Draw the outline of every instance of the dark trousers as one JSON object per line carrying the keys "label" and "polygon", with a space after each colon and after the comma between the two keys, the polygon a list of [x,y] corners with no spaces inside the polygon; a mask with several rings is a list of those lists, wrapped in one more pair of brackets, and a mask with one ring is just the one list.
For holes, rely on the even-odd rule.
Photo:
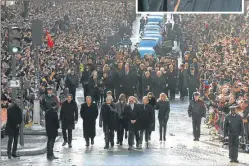
{"label": "dark trousers", "polygon": [[55,141],[55,137],[48,137],[47,146],[47,157],[50,157],[54,156],[53,150]]}
{"label": "dark trousers", "polygon": [[73,95],[73,100],[76,101],[75,99],[76,95],[76,88],[70,88],[69,91],[69,93]]}
{"label": "dark trousers", "polygon": [[147,144],[149,140],[149,136],[150,130],[149,128],[147,129],[140,130],[140,139],[139,143],[142,144],[143,140],[143,136],[145,135],[145,141]]}
{"label": "dark trousers", "polygon": [[72,129],[62,129],[62,132],[64,141],[69,143],[70,145],[72,142]]}
{"label": "dark trousers", "polygon": [[138,131],[133,128],[129,130],[128,137],[128,144],[129,146],[133,146],[134,144],[134,136],[136,139],[136,143],[139,144],[140,137],[139,136],[139,131]]}
{"label": "dark trousers", "polygon": [[88,89],[87,88],[88,84],[82,84],[82,85],[84,92],[84,99],[86,99],[86,96],[90,95],[88,93]]}
{"label": "dark trousers", "polygon": [[197,117],[193,116],[192,119],[193,130],[193,134],[195,139],[199,139],[200,137],[200,131],[201,121],[201,117]]}
{"label": "dark trousers", "polygon": [[160,140],[162,140],[162,138],[166,138],[167,123],[168,119],[164,119],[166,120],[159,120],[159,128]]}
{"label": "dark trousers", "polygon": [[117,140],[120,144],[121,142],[122,144],[124,135],[125,129],[125,123],[123,119],[120,119],[118,125],[117,136]]}
{"label": "dark trousers", "polygon": [[[17,130],[14,132],[14,135],[10,135],[8,136],[9,140],[8,138],[7,153],[9,155],[11,155],[11,149],[12,149],[12,153],[12,154],[16,154],[18,141],[19,129],[15,129]],[[13,146],[13,150],[12,148],[12,144]]]}
{"label": "dark trousers", "polygon": [[109,146],[109,144],[110,142],[113,147],[114,143],[114,129],[110,129],[108,125],[106,125],[104,126],[105,140],[105,144],[108,148]]}
{"label": "dark trousers", "polygon": [[176,89],[177,88],[169,88],[170,92],[170,97],[171,101],[173,99],[175,99]]}
{"label": "dark trousers", "polygon": [[237,160],[238,156],[238,152],[239,140],[239,136],[235,135],[229,135],[229,141],[228,139],[229,143],[229,158],[232,160]]}

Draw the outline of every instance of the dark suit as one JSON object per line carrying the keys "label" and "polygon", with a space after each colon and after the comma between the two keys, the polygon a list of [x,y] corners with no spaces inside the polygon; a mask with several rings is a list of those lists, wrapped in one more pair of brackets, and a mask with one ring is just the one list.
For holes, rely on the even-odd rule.
{"label": "dark suit", "polygon": [[[134,136],[135,134],[137,145],[138,147],[139,143],[139,138],[140,140],[138,131],[139,129],[139,123],[138,123],[140,120],[140,114],[139,114],[142,108],[140,104],[134,104],[134,108],[132,109],[130,105],[127,105],[125,109],[125,115],[127,119],[128,123],[129,134],[128,138],[128,142],[129,146],[133,146],[134,142]],[[132,124],[131,121],[132,120],[136,120],[136,123]]]}
{"label": "dark suit", "polygon": [[50,110],[46,112],[45,117],[46,127],[46,131],[48,139],[47,146],[47,157],[51,157],[54,156],[53,151],[53,149],[56,137],[58,136],[59,123],[58,114],[55,109],[51,108]]}
{"label": "dark suit", "polygon": [[[14,104],[14,105],[9,107],[7,110],[7,119],[6,128],[6,132],[9,138],[8,140],[7,153],[10,157],[11,153],[11,149],[13,143],[12,155],[16,155],[18,140],[19,131],[22,120],[22,111],[19,107],[18,105]],[[14,144],[13,142],[14,140]]]}

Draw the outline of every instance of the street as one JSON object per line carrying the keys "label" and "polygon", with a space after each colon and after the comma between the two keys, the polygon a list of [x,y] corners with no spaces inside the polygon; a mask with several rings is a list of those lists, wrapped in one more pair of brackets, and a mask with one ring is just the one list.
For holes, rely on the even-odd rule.
{"label": "street", "polygon": [[[144,144],[142,149],[136,149],[129,151],[128,148],[128,140],[124,139],[123,146],[116,145],[108,150],[104,150],[104,136],[103,129],[99,127],[97,119],[96,124],[97,132],[96,130],[95,144],[87,148],[85,145],[85,141],[83,137],[83,123],[80,116],[75,129],[73,132],[73,141],[71,150],[68,146],[62,147],[63,140],[62,136],[56,141],[54,149],[54,155],[60,158],[51,162],[47,160],[46,154],[33,156],[22,156],[19,158],[10,160],[5,156],[1,158],[1,165],[4,166],[132,166],[130,165],[137,166],[223,166],[230,165],[235,166],[244,165],[249,165],[249,154],[243,153],[239,153],[238,159],[241,163],[237,164],[229,164],[228,150],[218,146],[213,146],[207,143],[210,137],[208,134],[209,130],[203,126],[201,132],[202,134],[199,142],[194,142],[192,134],[192,122],[187,113],[188,103],[188,98],[184,101],[180,101],[178,94],[176,100],[171,102],[171,109],[167,129],[167,141],[163,142],[159,142],[159,126],[157,118],[157,110],[156,113],[156,131],[152,133],[151,140],[149,144],[149,148],[146,148]],[[134,32],[132,38],[133,46],[139,41],[139,19],[138,17],[134,24]],[[76,99],[79,106],[83,100],[83,91],[79,89],[77,90]],[[115,134],[115,142],[116,140],[116,132]]]}
{"label": "street", "polygon": [[[51,162],[46,159],[46,154],[34,156],[23,156],[19,159],[14,159],[10,160],[5,157],[2,158],[2,166],[32,166],[30,165],[39,166],[55,165],[58,166],[68,166],[70,165],[75,166],[104,165],[102,166],[129,165],[156,165],[160,166],[171,165],[197,166],[202,165],[207,166],[211,165],[216,166],[221,166],[230,165],[228,155],[228,150],[206,144],[205,141],[209,139],[209,137],[204,130],[201,132],[205,134],[200,137],[200,142],[194,142],[192,135],[192,125],[191,120],[187,115],[187,111],[188,101],[184,101],[182,102],[178,99],[171,103],[171,110],[167,132],[167,142],[159,142],[159,137],[158,120],[156,124],[156,131],[152,135],[152,139],[147,150],[143,144],[143,149],[128,151],[127,139],[124,141],[123,146],[114,146],[114,148],[109,150],[104,150],[104,135],[101,127],[100,129],[97,122],[97,128],[95,142],[94,146],[86,148],[83,136],[82,124],[82,120],[80,117],[73,134],[73,148],[69,150],[68,146],[62,147],[63,139],[61,136],[57,142],[56,142],[54,150],[59,159]],[[249,161],[249,155],[244,153],[240,153],[239,156],[240,165],[248,165]],[[81,99],[80,94],[78,90],[78,99]]]}

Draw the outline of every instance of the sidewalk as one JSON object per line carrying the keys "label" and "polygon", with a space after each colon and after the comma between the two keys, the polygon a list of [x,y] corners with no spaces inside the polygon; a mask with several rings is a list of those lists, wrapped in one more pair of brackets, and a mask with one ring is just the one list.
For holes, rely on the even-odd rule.
{"label": "sidewalk", "polygon": [[[47,143],[46,131],[45,130],[37,131],[33,131],[29,129],[24,129],[24,146],[22,146],[18,145],[17,154],[21,156],[37,155],[46,153]],[[8,136],[5,136],[1,141],[1,155],[3,156],[7,156],[7,150]],[[59,130],[59,135],[56,140],[58,140],[61,135],[62,135],[61,130]],[[20,142],[19,140],[18,142]],[[20,138],[19,139],[20,141]]]}

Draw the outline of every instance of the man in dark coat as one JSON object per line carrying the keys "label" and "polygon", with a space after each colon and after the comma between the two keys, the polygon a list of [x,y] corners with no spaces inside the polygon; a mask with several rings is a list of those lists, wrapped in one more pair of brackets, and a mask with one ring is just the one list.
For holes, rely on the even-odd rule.
{"label": "man in dark coat", "polygon": [[[75,129],[75,124],[77,123],[78,119],[78,107],[76,102],[72,100],[73,97],[70,93],[67,97],[67,100],[64,102],[63,102],[60,113],[60,119],[62,127],[62,132],[64,141],[62,145],[63,146],[65,146],[67,142],[68,144],[70,149],[72,146],[72,130]],[[68,129],[68,134],[67,132]]]}
{"label": "man in dark coat", "polygon": [[89,140],[91,137],[91,145],[95,144],[94,143],[94,138],[96,135],[96,120],[98,116],[98,108],[96,103],[92,103],[92,100],[90,96],[87,96],[86,99],[86,103],[83,103],[81,106],[80,114],[83,120],[83,129],[84,137],[86,141],[86,145],[88,148],[89,144]]}
{"label": "man in dark coat", "polygon": [[233,162],[238,163],[239,161],[237,160],[238,156],[239,139],[243,136],[244,132],[243,125],[242,117],[236,113],[236,110],[237,106],[232,106],[230,107],[231,113],[226,116],[224,124],[224,136],[227,140],[228,138],[229,146],[229,158],[232,160],[229,162]]}
{"label": "man in dark coat", "polygon": [[[16,153],[17,149],[18,139],[19,131],[22,120],[22,111],[15,101],[13,99],[13,105],[8,108],[7,111],[7,119],[6,128],[6,132],[8,136],[8,141],[7,150],[8,158],[11,159],[11,155],[13,157],[19,157]],[[13,145],[13,149],[10,148],[12,148],[12,143]],[[11,149],[12,150],[12,154],[11,151]],[[13,142],[14,140],[14,144]]]}
{"label": "man in dark coat", "polygon": [[86,68],[82,73],[81,80],[80,78],[80,83],[81,83],[84,90],[84,97],[86,100],[86,96],[88,96],[89,95],[88,90],[88,86],[89,80],[91,73],[89,67],[90,66],[86,66]]}
{"label": "man in dark coat", "polygon": [[206,108],[203,101],[199,99],[200,95],[198,92],[195,92],[194,95],[194,100],[191,100],[189,105],[188,112],[189,117],[192,117],[193,133],[194,137],[194,141],[199,141],[200,136],[201,120],[202,117],[206,117]]}
{"label": "man in dark coat", "polygon": [[177,74],[173,66],[174,65],[170,65],[169,67],[168,78],[168,88],[170,92],[170,100],[174,100],[175,98],[176,91],[177,79]]}
{"label": "man in dark coat", "polygon": [[184,98],[187,94],[187,90],[186,77],[186,70],[184,69],[184,65],[183,63],[180,67],[180,69],[178,73],[178,89],[180,93],[180,100],[184,100]]}
{"label": "man in dark coat", "polygon": [[73,99],[75,102],[76,90],[76,89],[79,85],[79,79],[77,75],[75,73],[73,69],[72,68],[70,75],[67,76],[65,82],[65,86],[69,89],[69,93],[73,95]]}
{"label": "man in dark coat", "polygon": [[123,143],[123,139],[125,129],[127,132],[127,121],[125,117],[125,113],[124,110],[125,112],[126,102],[126,96],[123,94],[121,94],[119,98],[117,104],[116,102],[116,106],[118,114],[118,122],[117,139],[117,144],[122,145]]}
{"label": "man in dark coat", "polygon": [[151,76],[149,71],[146,71],[144,76],[142,80],[142,88],[143,86],[142,90],[143,88],[142,92],[142,96],[147,95],[147,93],[151,92],[152,90],[152,86],[153,84]]}
{"label": "man in dark coat", "polygon": [[160,93],[164,91],[163,88],[164,87],[166,87],[166,83],[164,78],[162,77],[162,73],[161,71],[157,71],[156,75],[158,75],[154,78],[153,83],[153,88],[152,86],[153,92],[156,98],[158,98],[160,94]]}
{"label": "man in dark coat", "polygon": [[195,68],[193,67],[191,67],[191,73],[187,78],[188,87],[189,91],[189,100],[192,100],[193,96],[193,93],[196,92],[197,88],[198,90],[200,86],[200,82],[199,79],[197,75],[195,75]]}
{"label": "man in dark coat", "polygon": [[139,121],[140,129],[140,147],[138,148],[142,148],[141,145],[142,147],[143,136],[145,132],[145,139],[147,147],[148,149],[149,134],[151,130],[152,123],[154,123],[153,115],[154,113],[154,109],[152,105],[150,103],[149,105],[149,100],[148,96],[144,96],[146,97],[143,97],[143,102],[142,109],[140,113],[140,123]]}
{"label": "man in dark coat", "polygon": [[[100,112],[102,119],[105,136],[105,145],[104,149],[108,149],[109,148],[109,144],[110,142],[112,148],[114,145],[114,130],[117,130],[118,124],[117,125],[118,119],[118,113],[114,103],[113,102],[113,97],[111,96],[107,96],[106,101],[106,103],[102,105],[101,110],[101,114]],[[102,123],[100,123],[100,127],[102,127]]]}
{"label": "man in dark coat", "polygon": [[59,122],[57,110],[57,104],[55,101],[53,104],[52,102],[52,107],[46,112],[45,116],[45,120],[46,124],[45,124],[47,136],[48,137],[47,146],[47,157],[49,160],[58,159],[58,158],[54,156],[53,149],[56,137],[58,136]]}
{"label": "man in dark coat", "polygon": [[128,65],[130,64],[126,64],[125,66],[125,70],[123,78],[124,83],[123,81],[124,87],[124,92],[127,97],[135,95],[134,94],[134,93],[136,86],[137,80],[137,76],[136,71],[134,72],[135,71],[130,69],[132,68]]}
{"label": "man in dark coat", "polygon": [[142,109],[141,104],[137,104],[136,105],[134,96],[130,96],[132,97],[129,97],[129,105],[126,106],[125,111],[125,115],[127,119],[129,132],[128,137],[128,142],[129,146],[128,150],[132,150],[134,142],[134,135],[136,138],[136,147],[139,148],[139,143],[140,139],[139,134],[139,123],[138,123],[140,120],[140,114],[139,114],[141,110]]}

